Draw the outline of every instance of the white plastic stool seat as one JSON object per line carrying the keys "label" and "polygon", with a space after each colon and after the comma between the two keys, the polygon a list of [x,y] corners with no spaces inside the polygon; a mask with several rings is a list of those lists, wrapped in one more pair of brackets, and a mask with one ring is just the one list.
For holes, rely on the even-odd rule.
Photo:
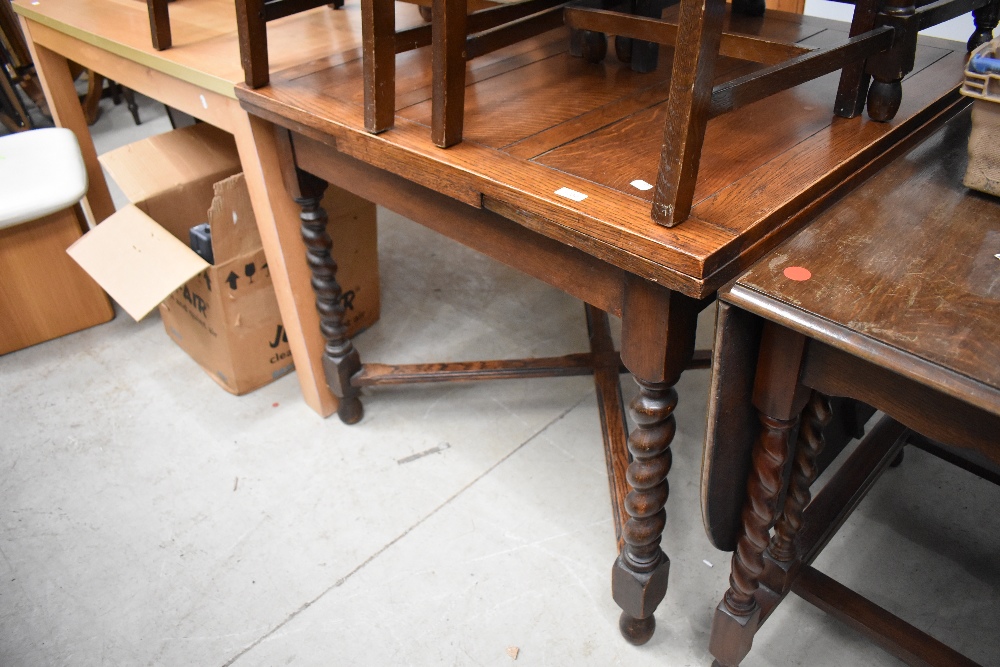
{"label": "white plastic stool seat", "polygon": [[86,170],[77,140],[72,131],[64,128],[46,128],[16,133],[0,137],[0,229],[43,217],[74,205],[86,194],[88,184]]}

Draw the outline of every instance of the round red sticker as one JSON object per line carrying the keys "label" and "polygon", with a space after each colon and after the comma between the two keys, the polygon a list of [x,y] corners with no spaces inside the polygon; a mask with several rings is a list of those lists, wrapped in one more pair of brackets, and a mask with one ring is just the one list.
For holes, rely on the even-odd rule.
{"label": "round red sticker", "polygon": [[811,278],[811,273],[807,268],[796,266],[792,266],[784,269],[783,273],[786,278],[797,281],[805,281]]}

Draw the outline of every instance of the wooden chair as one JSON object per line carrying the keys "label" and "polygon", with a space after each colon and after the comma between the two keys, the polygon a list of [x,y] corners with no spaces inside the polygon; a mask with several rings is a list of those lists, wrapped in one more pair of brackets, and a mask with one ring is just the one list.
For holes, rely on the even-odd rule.
{"label": "wooden chair", "polygon": [[[640,72],[656,69],[657,44],[675,46],[662,155],[651,214],[653,221],[672,228],[689,216],[707,120],[836,70],[844,70],[834,106],[839,115],[855,117],[867,103],[870,117],[884,122],[892,118],[900,106],[902,78],[913,68],[917,31],[973,10],[978,28],[969,43],[970,49],[988,40],[1000,14],[998,0],[952,0],[944,3],[927,0],[858,0],[848,41],[815,50],[721,30],[725,0],[680,0],[680,15],[677,24],[659,19],[665,0],[634,1],[623,12],[552,0],[530,0],[467,14],[467,0],[434,0],[430,36],[425,27],[395,32],[393,0],[363,0],[365,125],[370,132],[379,133],[392,127],[394,116],[394,54],[431,43],[433,72],[432,141],[442,148],[458,143],[462,136],[466,63],[470,60],[558,26],[562,21],[577,32],[571,50],[593,61],[604,59],[607,33],[617,34],[618,53]],[[719,54],[762,63],[761,70],[713,88],[715,60]],[[762,0],[740,0],[733,10],[751,15],[764,13]]]}
{"label": "wooden chair", "polygon": [[0,355],[105,322],[113,318],[114,312],[105,293],[66,253],[67,248],[88,229],[79,204],[87,189],[86,171],[76,138],[70,130],[59,127],[22,132],[0,138]]}

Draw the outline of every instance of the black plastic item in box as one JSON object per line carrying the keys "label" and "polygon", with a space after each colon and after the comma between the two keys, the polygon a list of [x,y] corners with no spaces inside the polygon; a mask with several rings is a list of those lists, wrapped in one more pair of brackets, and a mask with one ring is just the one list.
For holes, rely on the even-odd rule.
{"label": "black plastic item in box", "polygon": [[211,230],[208,223],[202,223],[189,229],[190,246],[197,254],[211,264],[214,264],[214,258],[211,240]]}

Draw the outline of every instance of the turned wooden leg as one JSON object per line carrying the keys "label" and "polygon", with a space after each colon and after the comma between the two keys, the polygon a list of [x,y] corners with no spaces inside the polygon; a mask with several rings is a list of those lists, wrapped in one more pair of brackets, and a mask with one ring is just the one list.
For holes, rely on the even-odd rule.
{"label": "turned wooden leg", "polygon": [[[630,66],[633,71],[643,73],[655,71],[659,63],[659,44],[634,38],[628,48]],[[660,18],[665,7],[675,3],[668,0],[635,0],[635,7],[634,14],[643,17]]]}
{"label": "turned wooden leg", "polygon": [[977,9],[972,12],[976,29],[968,41],[967,48],[970,52],[992,39],[992,33],[1000,20],[1000,1],[994,0],[986,5]]}
{"label": "turned wooden leg", "polygon": [[917,34],[919,27],[919,22],[913,0],[886,0],[879,16],[879,25],[891,25],[894,30],[893,44],[889,50],[869,60],[868,68],[873,80],[868,90],[867,102],[868,116],[874,120],[885,122],[894,118],[902,99],[902,78],[913,69],[915,57]]}
{"label": "turned wooden leg", "polygon": [[626,280],[622,322],[621,358],[639,384],[639,393],[629,407],[635,427],[628,439],[628,448],[633,458],[627,469],[626,479],[630,488],[624,503],[627,519],[622,531],[623,548],[612,569],[612,592],[614,600],[623,609],[619,626],[624,637],[633,644],[647,643],[655,629],[654,611],[666,594],[670,562],[660,545],[666,520],[665,504],[668,497],[667,475],[671,466],[671,445],[676,429],[674,413],[678,398],[674,387],[693,354],[698,311],[705,305],[637,277],[631,276]]}
{"label": "turned wooden leg", "polygon": [[764,553],[770,543],[770,531],[777,521],[779,500],[783,489],[786,465],[790,456],[791,434],[811,393],[798,382],[806,344],[805,336],[771,323],[764,323],[753,393],[753,402],[762,426],[755,439],[751,459],[751,471],[747,484],[747,496],[742,512],[742,532],[732,559],[730,587],[714,613],[709,649],[722,666],[735,667],[748,653],[760,621],[761,610],[755,598],[765,564]]}
{"label": "turned wooden leg", "polygon": [[816,461],[824,446],[823,428],[830,422],[831,414],[829,401],[823,394],[813,391],[801,416],[795,451],[795,456],[789,485],[783,508],[775,527],[774,535],[768,548],[768,557],[776,564],[783,574],[782,579],[776,583],[768,580],[768,584],[782,592],[789,590],[791,582],[788,577],[792,563],[798,559],[795,540],[802,526],[804,510],[811,500],[810,487],[817,477]]}
{"label": "turned wooden leg", "polygon": [[626,497],[625,504],[628,518],[623,529],[624,546],[613,568],[612,589],[614,600],[623,609],[619,624],[622,635],[630,642],[638,645],[649,641],[655,629],[654,611],[666,594],[670,561],[659,546],[666,519],[665,505],[669,491],[667,477],[672,461],[670,447],[676,428],[673,413],[677,403],[677,392],[667,383],[647,383],[637,379],[640,392],[630,405],[630,414],[636,425],[628,440],[628,447],[633,459],[627,470],[627,479],[632,490]]}
{"label": "turned wooden leg", "polygon": [[359,398],[359,389],[351,384],[351,377],[361,369],[360,357],[346,331],[342,288],[336,280],[337,266],[331,255],[332,240],[327,230],[328,216],[320,204],[327,185],[325,181],[299,171],[299,196],[294,199],[302,209],[301,218],[302,237],[307,249],[307,261],[312,273],[311,283],[316,295],[316,304],[320,319],[320,327],[325,342],[323,364],[328,386],[339,402],[338,417],[346,424],[355,424],[363,417],[363,408]]}
{"label": "turned wooden leg", "polygon": [[742,513],[743,533],[738,541],[731,563],[730,587],[715,611],[710,640],[710,651],[722,666],[736,667],[749,651],[760,619],[760,609],[754,597],[759,585],[759,578],[764,568],[764,552],[770,542],[770,532],[777,518],[777,505],[782,489],[784,467],[789,454],[790,435],[796,423],[796,419],[777,419],[760,413],[762,428],[754,444],[752,472],[747,487],[747,499]]}

